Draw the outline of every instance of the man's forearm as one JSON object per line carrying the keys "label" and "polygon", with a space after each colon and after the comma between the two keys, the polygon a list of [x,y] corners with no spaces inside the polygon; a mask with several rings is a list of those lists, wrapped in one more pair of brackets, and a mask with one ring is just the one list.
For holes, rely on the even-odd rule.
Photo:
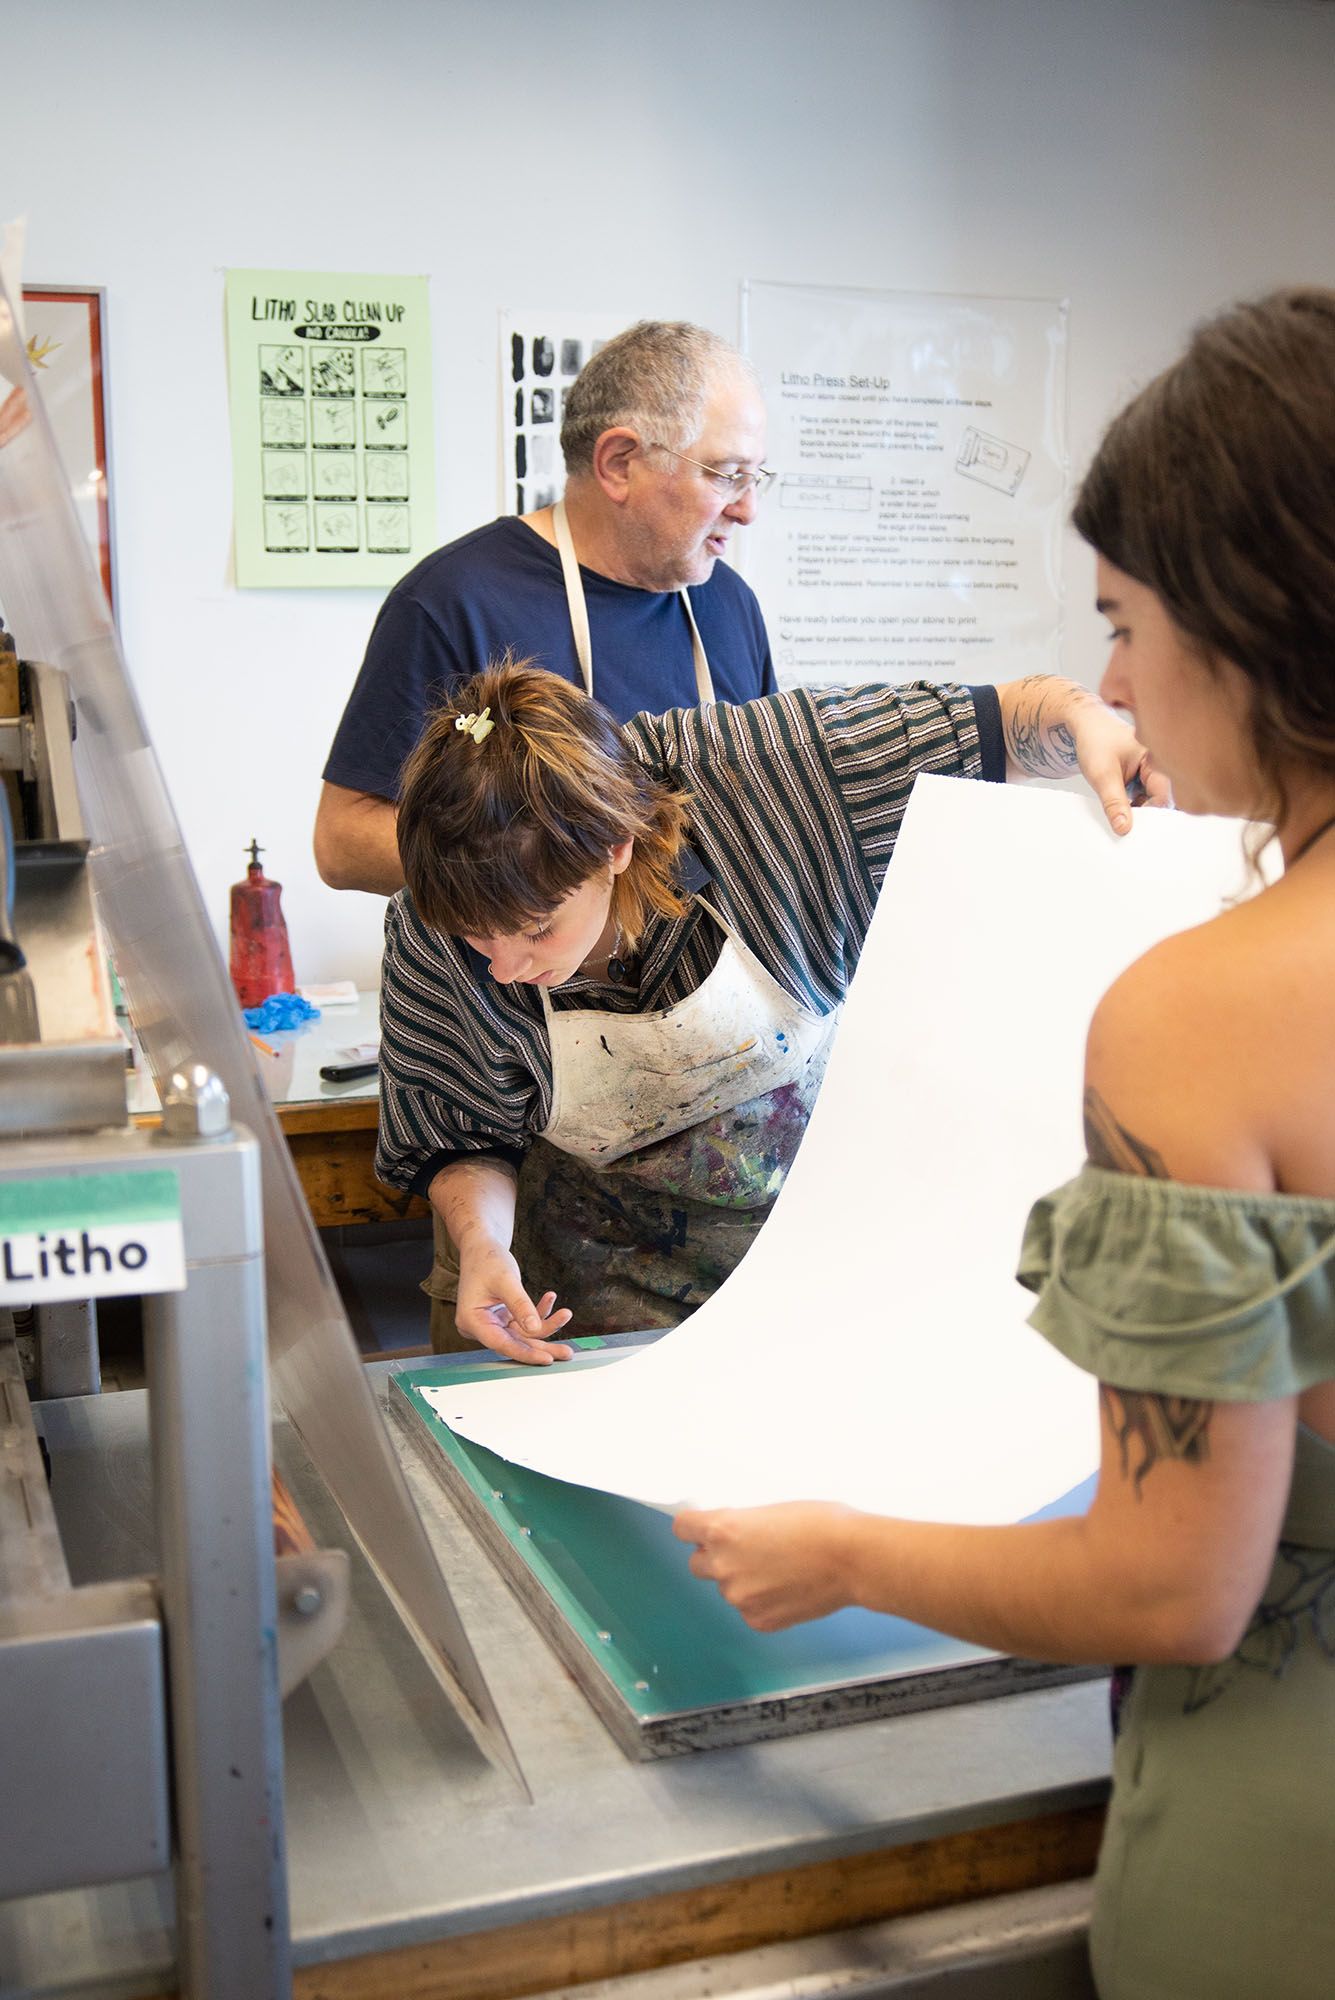
{"label": "man's forearm", "polygon": [[1033,675],[997,687],[1009,778],[1035,777],[1060,780],[1078,770],[1075,720],[1080,711],[1105,708],[1096,695],[1074,682],[1059,676]]}

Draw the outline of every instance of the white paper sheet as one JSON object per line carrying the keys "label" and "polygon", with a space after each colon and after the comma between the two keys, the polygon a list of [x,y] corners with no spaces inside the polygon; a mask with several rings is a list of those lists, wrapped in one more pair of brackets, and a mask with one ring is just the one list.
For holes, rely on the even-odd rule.
{"label": "white paper sheet", "polygon": [[1238,823],[1145,811],[1125,841],[1115,841],[1092,800],[925,776],[918,780],[807,1135],[772,1216],[737,1271],[686,1324],[648,1350],[598,1370],[561,1375],[559,1368],[427,1395],[446,1424],[490,1450],[546,1473],[655,1504],[747,1504],[814,1496],[908,1517],[997,1523],[1026,1517],[1080,1484],[1097,1463],[1096,1388],[1025,1324],[1033,1302],[1012,1277],[1031,1201],[1078,1170],[1082,1157],[1081,1086],[1085,1029],[1098,998],[1117,973],[1162,936],[1209,918],[1245,885]]}

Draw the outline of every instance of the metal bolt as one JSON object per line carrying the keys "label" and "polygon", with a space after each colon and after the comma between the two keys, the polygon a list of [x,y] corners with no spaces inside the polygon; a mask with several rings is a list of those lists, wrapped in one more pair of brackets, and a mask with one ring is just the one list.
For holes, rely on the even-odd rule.
{"label": "metal bolt", "polygon": [[306,1583],[299,1586],[293,1593],[291,1600],[291,1609],[301,1617],[312,1617],[321,1609],[324,1600],[322,1590],[315,1583]]}
{"label": "metal bolt", "polygon": [[635,1684],[635,1690],[639,1692],[648,1692],[650,1688],[650,1683],[645,1680],[638,1680]]}
{"label": "metal bolt", "polygon": [[604,1643],[610,1643],[612,1638],[611,1632],[607,1630],[600,1630],[597,1635],[600,1641]]}
{"label": "metal bolt", "polygon": [[164,1095],[162,1129],[165,1135],[176,1140],[221,1138],[231,1132],[230,1099],[222,1080],[203,1063],[191,1063],[173,1072]]}

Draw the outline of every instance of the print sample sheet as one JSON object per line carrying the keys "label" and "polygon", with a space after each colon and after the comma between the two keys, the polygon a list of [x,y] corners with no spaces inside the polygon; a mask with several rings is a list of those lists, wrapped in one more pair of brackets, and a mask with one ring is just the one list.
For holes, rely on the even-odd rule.
{"label": "print sample sheet", "polygon": [[429,324],[426,278],[231,270],[225,277],[233,458],[236,583],[240,586],[389,586],[437,545]]}
{"label": "print sample sheet", "polygon": [[759,374],[769,409],[768,459],[780,478],[747,538],[745,571],[765,610],[780,685],[924,677],[982,682],[1057,670],[1064,501],[1066,308],[1064,303],[851,291],[751,282],[743,288],[744,346]]}
{"label": "print sample sheet", "polygon": [[1098,1454],[1096,1386],[1025,1324],[1034,1300],[1013,1278],[1030,1203],[1077,1171],[1083,1156],[1081,1104],[1084,1037],[1096,1001],[1116,974],[1160,937],[1210,917],[1245,884],[1238,823],[1145,810],[1119,843],[1093,802],[1062,794],[919,776],[808,1132],[773,1213],[738,1269],[693,1317],[650,1349],[590,1372],[520,1371],[504,1380],[425,1392],[446,1424],[491,1451],[547,1474],[666,1507],[824,1498],[907,1517],[992,1523],[1021,1519],[1065,1495],[1094,1470]]}
{"label": "print sample sheet", "polygon": [[522,515],[553,504],[563,496],[566,472],[559,439],[566,393],[585,363],[625,324],[606,315],[507,310],[500,315],[500,380],[502,452],[501,511]]}

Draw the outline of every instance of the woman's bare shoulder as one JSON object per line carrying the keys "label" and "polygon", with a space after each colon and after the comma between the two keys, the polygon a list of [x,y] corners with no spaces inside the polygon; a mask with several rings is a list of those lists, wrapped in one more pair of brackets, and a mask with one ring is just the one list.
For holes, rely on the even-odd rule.
{"label": "woman's bare shoulder", "polygon": [[[1112,983],[1093,1015],[1086,1051],[1086,1139],[1094,1163],[1212,1185],[1269,1188],[1276,1183],[1271,1155],[1274,1095],[1287,1060],[1306,1066],[1312,1058],[1303,1030],[1306,1002],[1296,994],[1298,964],[1309,947],[1264,895],[1155,945]],[[1319,1018],[1315,993],[1309,1005],[1314,1026]]]}

